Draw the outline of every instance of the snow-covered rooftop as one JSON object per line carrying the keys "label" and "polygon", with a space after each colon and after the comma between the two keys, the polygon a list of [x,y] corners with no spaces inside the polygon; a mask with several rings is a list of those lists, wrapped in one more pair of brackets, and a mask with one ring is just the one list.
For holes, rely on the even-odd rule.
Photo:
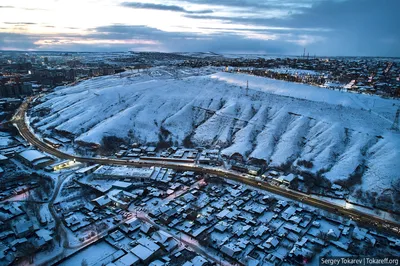
{"label": "snow-covered rooftop", "polygon": [[121,166],[102,166],[95,171],[94,170],[94,174],[98,176],[102,176],[107,177],[107,176],[114,177],[118,176],[128,178],[149,178],[152,174],[154,172],[154,168],[140,168]]}
{"label": "snow-covered rooftop", "polygon": [[20,156],[26,160],[32,163],[36,161],[44,159],[48,159],[49,157],[46,155],[36,150],[26,150],[24,151],[19,153],[19,157]]}

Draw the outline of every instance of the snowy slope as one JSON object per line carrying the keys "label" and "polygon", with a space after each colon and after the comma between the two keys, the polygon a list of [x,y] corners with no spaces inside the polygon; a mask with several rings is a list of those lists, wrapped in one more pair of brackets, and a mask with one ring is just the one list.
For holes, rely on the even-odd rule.
{"label": "snowy slope", "polygon": [[[334,166],[337,161],[336,159],[338,155],[343,154],[346,143],[346,138],[345,129],[337,124],[330,124],[322,121],[318,121],[308,132],[308,134],[306,137],[306,142],[301,154],[299,160],[313,161],[314,166],[311,172],[316,172],[320,170],[324,170],[329,169]],[[336,179],[335,175],[332,179]]]}
{"label": "snowy slope", "polygon": [[[366,190],[379,179],[381,183],[380,192],[388,187],[397,177],[400,167],[397,159],[400,146],[400,136],[388,130],[393,120],[399,102],[372,96],[340,92],[306,85],[240,74],[223,73],[203,74],[198,70],[185,69],[185,77],[176,78],[165,68],[156,68],[147,72],[101,77],[83,82],[73,87],[60,87],[53,93],[47,96],[44,102],[34,107],[32,115],[32,123],[37,130],[43,133],[49,133],[54,130],[71,132],[77,140],[90,143],[101,143],[103,136],[116,136],[127,140],[154,143],[163,138],[180,144],[188,135],[195,144],[203,146],[221,145],[222,153],[228,156],[236,152],[240,153],[246,158],[257,158],[265,160],[275,167],[288,162],[296,164],[299,160],[313,161],[314,167],[309,171],[316,172],[324,169],[325,176],[333,181],[348,178],[361,163],[367,166],[362,186]],[[34,122],[35,111],[50,108],[50,113]],[[247,96],[245,88],[248,79],[250,89]]]}

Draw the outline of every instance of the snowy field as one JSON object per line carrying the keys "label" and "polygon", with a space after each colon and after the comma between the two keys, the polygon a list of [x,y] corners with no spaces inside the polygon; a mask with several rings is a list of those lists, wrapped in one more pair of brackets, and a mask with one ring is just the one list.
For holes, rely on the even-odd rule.
{"label": "snowy field", "polygon": [[83,265],[84,261],[88,265],[100,265],[106,261],[106,258],[111,257],[111,255],[117,251],[117,250],[107,243],[102,241],[88,247],[64,261],[58,265]]}
{"label": "snowy field", "polygon": [[[241,153],[246,159],[251,157],[264,159],[273,166],[278,166],[288,162],[296,164],[297,160],[308,160],[313,162],[312,172],[323,171],[328,178],[333,181],[348,178],[359,165],[367,166],[361,185],[362,190],[373,190],[379,193],[393,186],[398,180],[398,173],[400,169],[400,135],[389,130],[393,121],[399,101],[367,95],[341,92],[307,85],[240,74],[217,72],[210,74],[210,69],[182,69],[179,74],[168,68],[155,68],[146,72],[100,77],[85,81],[73,87],[60,87],[53,93],[46,96],[46,100],[33,109],[51,108],[51,113],[32,124],[42,133],[50,133],[54,129],[70,132],[80,141],[92,143],[101,143],[102,137],[111,135],[144,143],[156,143],[160,139],[171,140],[178,145],[189,135],[196,145],[206,146],[221,145],[223,154],[230,155],[236,152]],[[248,80],[250,91],[246,94],[246,84]]]}

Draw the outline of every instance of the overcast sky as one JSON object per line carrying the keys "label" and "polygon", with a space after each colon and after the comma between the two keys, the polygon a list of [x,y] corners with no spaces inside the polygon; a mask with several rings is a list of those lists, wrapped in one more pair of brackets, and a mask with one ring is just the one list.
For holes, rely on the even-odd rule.
{"label": "overcast sky", "polygon": [[310,55],[367,56],[400,56],[400,0],[184,0],[158,0],[134,1],[112,0],[0,0],[0,50],[119,51],[204,52],[229,53],[255,53],[297,55],[302,54],[304,47]]}

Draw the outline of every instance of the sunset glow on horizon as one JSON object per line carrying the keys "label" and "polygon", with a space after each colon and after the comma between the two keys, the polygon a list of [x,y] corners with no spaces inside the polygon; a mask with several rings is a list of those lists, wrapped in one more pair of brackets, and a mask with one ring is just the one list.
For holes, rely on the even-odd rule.
{"label": "sunset glow on horizon", "polygon": [[[167,1],[153,0],[128,2],[121,0],[81,0],[41,0],[37,1],[21,0],[2,0],[0,7],[0,50],[118,51],[142,50],[172,52],[181,51],[208,51],[228,53],[243,51],[250,53],[299,54],[305,48],[313,54],[328,55],[366,55],[399,56],[399,38],[398,19],[395,13],[400,4],[395,0],[380,2],[372,0],[307,0],[295,1],[291,0],[279,1],[275,0],[259,1],[250,0],[244,1],[231,0],[213,1],[207,0]],[[376,17],[372,22],[370,17]]]}

